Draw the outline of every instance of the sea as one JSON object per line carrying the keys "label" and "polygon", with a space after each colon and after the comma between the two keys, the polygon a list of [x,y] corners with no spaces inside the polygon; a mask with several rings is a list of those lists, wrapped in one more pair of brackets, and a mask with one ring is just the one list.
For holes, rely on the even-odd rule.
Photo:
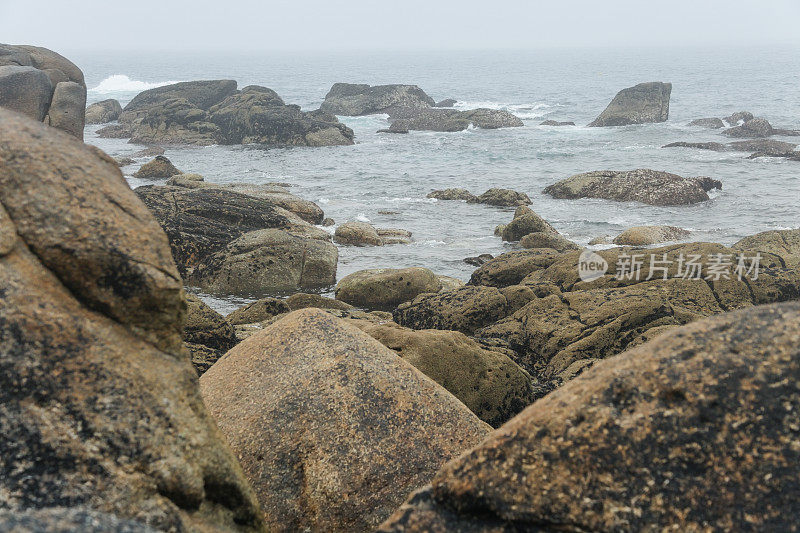
{"label": "sea", "polygon": [[[477,195],[494,186],[527,192],[533,203],[530,207],[569,239],[583,246],[597,236],[614,236],[631,226],[668,224],[691,230],[690,239],[731,244],[744,236],[767,230],[800,228],[800,163],[778,158],[747,159],[748,153],[661,148],[674,141],[732,141],[719,131],[687,126],[695,118],[726,116],[742,109],[769,120],[777,128],[800,129],[800,48],[677,48],[577,48],[489,51],[220,52],[146,52],[75,51],[67,55],[85,71],[89,102],[115,97],[124,105],[141,91],[173,82],[206,79],[235,79],[241,87],[254,84],[273,88],[285,101],[309,110],[318,108],[333,83],[417,84],[436,100],[454,98],[458,109],[485,107],[508,110],[523,120],[525,127],[494,130],[469,129],[458,133],[413,132],[407,135],[376,133],[389,125],[386,115],[338,118],[356,132],[354,146],[284,148],[251,146],[169,147],[165,154],[181,171],[198,173],[213,183],[291,183],[290,192],[317,203],[337,224],[360,219],[379,227],[407,229],[413,233],[413,244],[378,247],[339,247],[338,278],[366,268],[423,266],[439,274],[467,280],[474,269],[463,258],[486,253],[496,255],[516,248],[493,234],[496,226],[512,219],[513,209],[425,198],[433,189],[464,187]],[[722,181],[724,189],[712,192],[710,201],[692,206],[664,207],[590,199],[558,201],[541,193],[546,186],[579,172],[639,168],[662,170],[685,176],[709,176]],[[673,83],[669,120],[665,123],[609,128],[586,128],[620,89],[650,80]],[[87,126],[84,139],[116,157],[129,155],[143,148],[119,139],[101,139],[95,134],[99,126]],[[227,312],[250,300],[225,294],[203,295],[220,312]],[[145,159],[123,169],[132,188],[158,182],[138,180],[130,176]],[[547,119],[576,122],[575,127],[540,126]]]}

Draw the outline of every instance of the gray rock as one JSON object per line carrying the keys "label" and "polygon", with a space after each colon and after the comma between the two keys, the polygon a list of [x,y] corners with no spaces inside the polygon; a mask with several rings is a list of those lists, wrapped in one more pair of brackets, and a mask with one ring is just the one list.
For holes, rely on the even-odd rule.
{"label": "gray rock", "polygon": [[477,199],[477,197],[464,188],[447,188],[449,189],[438,190],[434,190],[425,197],[441,200],[460,200],[469,202]]}
{"label": "gray rock", "polygon": [[85,112],[85,120],[86,124],[101,124],[116,121],[122,112],[122,108],[119,102],[113,99],[108,99],[98,102],[96,102],[88,106]]}
{"label": "gray rock", "polygon": [[687,126],[693,126],[706,128],[713,129],[720,129],[726,126],[721,119],[717,118],[702,118],[700,119],[696,119],[691,121]]}
{"label": "gray rock", "polygon": [[551,126],[556,127],[571,126],[575,126],[575,123],[571,121],[560,121],[550,120],[546,120],[540,123],[541,126]]}
{"label": "gray rock", "polygon": [[59,82],[55,87],[49,110],[44,120],[45,123],[62,130],[82,140],[84,128],[84,116],[86,104],[86,87],[71,81]]}
{"label": "gray rock", "polygon": [[736,126],[741,122],[745,122],[753,119],[755,117],[752,113],[745,111],[739,111],[741,112],[736,112],[727,117],[724,118],[724,121],[728,123],[731,126]]}
{"label": "gray rock", "polygon": [[452,108],[457,102],[457,100],[453,99],[445,99],[435,103],[435,107],[442,108]]}
{"label": "gray rock", "polygon": [[768,137],[774,134],[774,131],[771,125],[766,119],[760,118],[754,118],[745,122],[741,125],[730,128],[723,131],[723,134],[731,137],[752,138],[757,138]]}
{"label": "gray rock", "polygon": [[390,85],[372,86],[361,84],[336,83],[332,86],[319,110],[336,115],[354,116],[383,113],[388,113],[396,108],[429,108],[435,105],[435,101],[416,85]]}
{"label": "gray rock", "polygon": [[639,84],[633,87],[624,89],[618,93],[609,105],[589,126],[596,127],[665,122],[668,118],[670,96],[672,87],[671,83],[652,82]]}
{"label": "gray rock", "polygon": [[520,119],[507,111],[481,108],[472,110],[460,111],[452,109],[404,108],[394,111],[391,117],[393,121],[389,129],[391,131],[402,131],[415,130],[449,132],[463,131],[471,126],[483,129],[494,129],[510,127],[520,127],[524,125]]}
{"label": "gray rock", "polygon": [[53,90],[49,77],[43,72],[31,66],[20,66],[9,65],[0,67],[0,107],[21,113],[35,120],[42,121],[47,114]]}
{"label": "gray rock", "polygon": [[691,148],[715,151],[721,152],[728,150],[725,144],[714,142],[675,142],[663,146],[662,148],[674,148],[678,147],[683,148]]}

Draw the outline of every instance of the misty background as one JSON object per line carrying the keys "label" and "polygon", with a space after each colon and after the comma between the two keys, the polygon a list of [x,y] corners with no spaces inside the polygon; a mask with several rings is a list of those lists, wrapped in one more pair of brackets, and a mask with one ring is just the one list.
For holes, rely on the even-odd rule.
{"label": "misty background", "polygon": [[402,2],[294,0],[215,2],[193,0],[120,2],[82,0],[77,2],[0,0],[0,42],[41,45],[63,52],[97,50],[203,50],[214,51],[247,50],[322,51],[345,50],[478,50],[600,46],[685,46],[708,45],[739,46],[800,45],[800,3],[796,0],[674,0],[667,2],[572,0],[549,2],[498,0],[493,2],[408,0]]}

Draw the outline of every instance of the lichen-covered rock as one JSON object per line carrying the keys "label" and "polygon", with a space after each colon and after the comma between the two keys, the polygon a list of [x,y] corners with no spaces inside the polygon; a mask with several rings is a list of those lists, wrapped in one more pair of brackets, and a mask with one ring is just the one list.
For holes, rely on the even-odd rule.
{"label": "lichen-covered rock", "polygon": [[264,528],[257,504],[237,464],[203,405],[194,371],[182,346],[181,334],[185,310],[181,281],[162,230],[129,188],[112,158],[62,132],[5,110],[0,112],[0,389],[0,508],[13,512],[59,506],[79,506],[143,523],[159,530],[216,529],[259,531]]}
{"label": "lichen-covered rock", "polygon": [[340,224],[336,229],[333,238],[336,243],[345,245],[358,246],[380,246],[384,243],[376,230],[371,224],[365,222],[355,221]]}
{"label": "lichen-covered rock", "polygon": [[646,246],[660,243],[684,240],[692,233],[684,229],[672,226],[637,226],[628,229],[623,232],[614,239],[613,243],[618,245],[641,246]]}
{"label": "lichen-covered rock", "polygon": [[391,85],[371,86],[364,84],[337,83],[332,86],[320,108],[321,111],[335,115],[353,116],[384,113],[388,113],[397,108],[428,108],[435,105],[435,101],[416,85]]}
{"label": "lichen-covered rock", "polygon": [[412,130],[447,132],[454,132],[466,130],[470,127],[485,129],[495,129],[511,127],[523,127],[523,123],[519,118],[507,111],[493,109],[481,108],[463,111],[452,109],[424,108],[394,109],[390,114],[393,121],[388,132],[405,132]]}
{"label": "lichen-covered rock", "polygon": [[93,103],[86,108],[85,115],[85,120],[86,124],[103,124],[117,120],[122,112],[122,108],[119,102],[114,99],[108,99]]}
{"label": "lichen-covered rock", "polygon": [[477,197],[464,188],[447,188],[449,189],[438,190],[434,190],[425,197],[441,200],[460,200],[469,202],[476,200]]}
{"label": "lichen-covered rock", "polygon": [[173,165],[169,159],[164,156],[161,155],[157,156],[151,161],[145,164],[133,174],[135,177],[143,179],[162,179],[169,178],[173,176],[183,174],[182,172]]}
{"label": "lichen-covered rock", "polygon": [[512,221],[502,226],[502,228],[499,232],[504,241],[519,241],[523,237],[531,233],[545,233],[555,235],[559,234],[551,225],[529,208],[526,206],[521,206],[516,209]]}
{"label": "lichen-covered rock", "polygon": [[462,333],[454,331],[430,330],[417,331],[393,325],[382,325],[364,321],[353,321],[357,327],[395,352],[423,373],[438,383],[461,401],[482,420],[496,428],[532,402],[533,396],[530,376],[505,354],[485,349]]}
{"label": "lichen-covered rock", "polygon": [[559,253],[553,250],[543,249],[533,249],[529,250],[509,252],[488,260],[472,273],[469,285],[482,285],[492,287],[504,287],[518,284],[531,272],[548,267],[560,257]]}
{"label": "lichen-covered rock", "polygon": [[287,302],[274,298],[264,298],[246,305],[234,311],[225,317],[227,321],[234,325],[251,324],[268,320],[278,315],[290,312],[290,308]]}
{"label": "lichen-covered rock", "polygon": [[324,297],[318,294],[296,293],[287,298],[285,302],[290,311],[294,311],[307,308],[331,309],[338,310],[349,310],[354,309],[353,306],[341,301],[331,298]]}
{"label": "lichen-covered rock", "polygon": [[433,272],[427,269],[418,267],[399,269],[371,269],[359,271],[349,275],[340,280],[336,287],[336,299],[340,300],[357,307],[382,310],[390,310],[400,304],[411,300],[423,293],[437,293],[441,288],[441,283]]}
{"label": "lichen-covered rock", "polygon": [[720,129],[726,126],[722,120],[723,119],[716,118],[703,118],[699,119],[695,119],[688,123],[688,126],[693,126],[706,128],[711,129]]}
{"label": "lichen-covered rock", "polygon": [[494,206],[509,207],[514,207],[528,205],[532,203],[527,194],[508,189],[497,188],[493,188],[486,191],[478,197],[468,200],[468,203],[480,203]]}
{"label": "lichen-covered rock", "polygon": [[707,192],[713,188],[722,188],[720,181],[710,179],[684,178],[675,174],[647,169],[638,169],[629,171],[597,171],[574,175],[544,189],[544,193],[559,199],[598,198],[617,201],[636,201],[651,205],[664,206],[686,205],[710,200]]}
{"label": "lichen-covered rock", "polygon": [[370,336],[321,310],[306,309],[292,313],[239,344],[199,379],[204,400],[237,456],[260,501],[268,527],[281,531],[369,531],[392,513],[410,490],[427,483],[442,464],[483,439],[489,428],[452,395]]}
{"label": "lichen-covered rock", "polygon": [[664,122],[668,119],[670,96],[672,87],[671,83],[651,82],[639,84],[633,87],[627,88],[619,92],[605,110],[589,125],[590,127],[621,126],[633,124],[654,123]]}
{"label": "lichen-covered rock", "polygon": [[795,529],[794,517],[800,512],[797,463],[794,459],[800,404],[800,356],[797,339],[800,335],[800,304],[791,303],[749,309],[704,320],[666,333],[642,346],[600,363],[525,410],[475,448],[442,468],[429,488],[416,494],[379,529],[384,532],[461,531],[551,531],[568,524],[579,531],[790,531]]}
{"label": "lichen-covered rock", "polygon": [[727,129],[722,132],[725,135],[732,137],[759,138],[762,137],[768,137],[774,134],[774,131],[771,125],[766,119],[760,118],[754,118],[744,122],[743,124]]}
{"label": "lichen-covered rock", "polygon": [[546,231],[539,231],[530,233],[522,237],[519,242],[520,246],[527,249],[532,249],[549,248],[561,253],[573,250],[577,250],[581,248],[575,243],[559,234]]}
{"label": "lichen-covered rock", "polygon": [[792,230],[776,230],[763,232],[758,234],[746,237],[734,244],[732,248],[739,250],[753,250],[776,255],[780,257],[786,266],[796,268],[800,265],[800,229]]}

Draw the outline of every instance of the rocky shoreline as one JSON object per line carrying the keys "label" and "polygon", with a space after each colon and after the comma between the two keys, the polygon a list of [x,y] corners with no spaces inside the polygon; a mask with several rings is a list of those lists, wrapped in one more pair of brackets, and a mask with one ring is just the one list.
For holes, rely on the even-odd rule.
{"label": "rocky shoreline", "polygon": [[[467,283],[415,265],[362,270],[337,279],[340,250],[377,246],[406,247],[415,240],[410,230],[328,218],[321,205],[292,193],[286,184],[216,184],[165,157],[161,145],[256,144],[271,146],[351,146],[355,135],[335,117],[387,114],[393,131],[518,127],[523,122],[503,110],[453,110],[454,100],[437,103],[417,86],[335,84],[320,109],[306,113],[263,86],[238,89],[235,80],[186,82],[144,91],[124,107],[106,100],[81,109],[67,106],[66,90],[84,79],[75,65],[47,49],[1,45],[0,50],[0,441],[0,530],[49,531],[55,525],[77,531],[487,531],[794,530],[798,513],[797,454],[800,369],[800,228],[751,235],[731,245],[695,241],[692,230],[668,225],[635,226],[584,249],[537,213],[526,192],[493,187],[479,195],[462,188],[431,190],[427,198],[444,212],[461,202],[509,212],[510,219],[494,230],[510,251],[464,259],[476,267]],[[564,202],[585,198],[685,209],[705,202],[722,181],[642,168],[574,174],[541,191]],[[671,84],[654,83],[623,90],[592,125],[598,127],[667,121]],[[680,147],[745,151],[791,159],[796,145],[765,137],[790,134],[744,112],[725,118],[724,136],[756,139]],[[82,141],[83,123],[110,123],[101,132],[153,146],[139,157],[155,158],[138,168],[137,179],[160,181],[131,190],[116,160]],[[253,301],[224,317],[191,292],[247,297]],[[692,126],[720,130],[723,119],[701,119]],[[42,87],[41,93],[19,91],[21,79]]]}

